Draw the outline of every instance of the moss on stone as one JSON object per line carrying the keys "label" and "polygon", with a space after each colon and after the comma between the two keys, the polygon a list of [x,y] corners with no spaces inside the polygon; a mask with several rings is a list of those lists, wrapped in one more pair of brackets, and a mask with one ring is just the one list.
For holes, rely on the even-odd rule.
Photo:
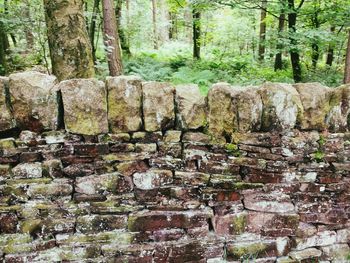
{"label": "moss on stone", "polygon": [[48,184],[53,181],[52,180],[51,178],[34,178],[30,179],[13,179],[7,180],[7,185],[11,186],[20,185],[37,184]]}
{"label": "moss on stone", "polygon": [[248,259],[255,258],[266,250],[268,246],[265,244],[261,242],[256,242],[258,243],[248,243],[231,247],[228,252],[230,256],[232,256],[237,259]]}
{"label": "moss on stone", "polygon": [[234,218],[232,223],[234,232],[234,234],[241,234],[245,231],[247,224],[247,215],[245,214],[241,214]]}
{"label": "moss on stone", "polygon": [[0,213],[13,212],[21,210],[23,208],[19,205],[13,205],[11,206],[0,206]]}
{"label": "moss on stone", "polygon": [[31,234],[35,233],[40,227],[41,221],[41,219],[28,219],[21,223],[21,224],[20,228],[22,233],[26,233]]}
{"label": "moss on stone", "polygon": [[15,141],[13,138],[7,138],[9,139],[4,139],[0,140],[0,149],[14,149],[16,148]]}
{"label": "moss on stone", "polygon": [[239,149],[237,144],[231,143],[229,143],[225,145],[226,150],[230,156],[231,155],[237,157],[241,156],[241,153]]}
{"label": "moss on stone", "polygon": [[251,183],[241,182],[237,182],[233,184],[233,188],[236,190],[241,190],[252,189],[263,188],[264,186],[264,184],[260,183]]}

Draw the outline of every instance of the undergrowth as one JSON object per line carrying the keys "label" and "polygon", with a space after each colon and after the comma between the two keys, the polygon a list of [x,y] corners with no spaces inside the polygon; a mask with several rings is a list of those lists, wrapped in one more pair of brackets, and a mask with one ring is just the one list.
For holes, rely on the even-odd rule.
{"label": "undergrowth", "polygon": [[[263,63],[258,63],[248,56],[232,57],[224,58],[211,55],[206,57],[201,60],[194,60],[191,55],[185,52],[175,52],[171,55],[162,53],[160,50],[156,52],[143,52],[128,58],[124,58],[124,73],[128,75],[134,74],[139,76],[146,81],[164,81],[169,82],[175,85],[192,83],[197,84],[200,88],[201,92],[205,95],[214,83],[223,82],[227,82],[233,85],[242,85],[246,86],[253,85],[260,85],[267,81],[289,83],[293,83],[293,77],[292,70],[286,66],[287,69],[274,71],[272,61]],[[330,68],[320,65],[316,72],[304,68],[304,82],[318,82],[331,87],[341,86],[342,74],[338,69]],[[104,78],[108,73],[106,62],[102,62],[97,66],[99,77]],[[283,64],[288,65],[288,59]]]}

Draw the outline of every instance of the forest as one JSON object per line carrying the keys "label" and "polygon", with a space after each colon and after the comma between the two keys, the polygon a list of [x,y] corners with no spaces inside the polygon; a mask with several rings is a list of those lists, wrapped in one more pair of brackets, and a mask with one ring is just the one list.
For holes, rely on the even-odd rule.
{"label": "forest", "polygon": [[233,85],[258,85],[266,81],[293,83],[298,82],[318,82],[333,87],[350,82],[350,0],[98,0],[0,0],[0,75],[8,75],[14,72],[26,70],[36,70],[54,74],[60,79],[95,77],[102,79],[109,75],[139,75],[145,80],[167,81],[174,84],[191,83],[198,84],[204,94],[215,82],[227,82]]}

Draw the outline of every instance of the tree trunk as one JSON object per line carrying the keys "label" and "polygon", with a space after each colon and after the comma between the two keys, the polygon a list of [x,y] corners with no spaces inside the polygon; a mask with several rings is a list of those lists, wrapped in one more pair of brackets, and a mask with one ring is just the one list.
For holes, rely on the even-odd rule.
{"label": "tree trunk", "polygon": [[161,43],[161,44],[165,43],[170,40],[169,39],[170,18],[169,14],[168,7],[166,0],[159,0],[159,17],[160,25],[159,32],[159,36]]}
{"label": "tree trunk", "polygon": [[171,40],[176,38],[176,26],[177,28],[176,14],[170,11],[169,12],[169,17],[170,21],[169,30],[169,39]]}
{"label": "tree trunk", "polygon": [[284,30],[285,20],[285,14],[283,13],[281,13],[279,17],[278,34],[278,42],[276,48],[278,51],[277,55],[276,53],[274,69],[275,71],[284,69],[283,68],[282,53],[283,45],[282,34]]}
{"label": "tree trunk", "polygon": [[[318,61],[320,56],[318,39],[317,36],[314,40],[313,38],[313,42],[311,46],[312,52],[311,56],[312,60],[312,66],[313,70],[316,70]],[[314,15],[313,13],[312,23],[314,28],[317,29],[320,27],[320,23],[318,18],[318,14],[319,10],[317,9],[316,8]]]}
{"label": "tree trunk", "polygon": [[130,48],[130,39],[129,35],[130,23],[130,1],[128,0],[125,1],[126,9],[126,26],[127,30],[126,39],[127,44]]}
{"label": "tree trunk", "polygon": [[[330,43],[328,49],[327,53],[326,66],[327,64],[330,68],[333,64],[334,58],[334,44],[332,43]],[[332,26],[330,29],[331,33],[334,34],[335,30],[335,26]]]}
{"label": "tree trunk", "polygon": [[32,26],[31,19],[30,6],[28,1],[24,7],[24,15],[27,20],[26,24],[25,29],[26,46],[27,50],[32,50],[34,46],[34,36],[33,34],[31,24]]}
{"label": "tree trunk", "polygon": [[262,0],[261,16],[260,21],[260,29],[259,38],[258,59],[261,61],[265,60],[264,59],[265,53],[266,47],[265,49],[266,33],[266,19],[267,11],[266,13],[267,4],[267,0]]}
{"label": "tree trunk", "polygon": [[291,47],[290,52],[292,67],[293,73],[293,77],[295,82],[300,82],[302,79],[302,75],[300,61],[300,56],[298,50],[298,46],[297,48],[298,42],[296,36],[296,30],[297,14],[297,10],[295,9],[294,0],[288,0],[289,11],[288,16],[288,23],[290,38]]}
{"label": "tree trunk", "polygon": [[[8,51],[8,50],[10,47],[8,36],[4,26],[4,24],[2,24],[2,31],[3,37],[2,35],[3,46],[6,54]],[[8,14],[8,1],[6,0],[4,0],[4,16],[6,17]],[[11,36],[12,38],[12,33]],[[16,44],[15,42],[14,45]]]}
{"label": "tree trunk", "polygon": [[54,75],[60,80],[75,78],[89,78],[94,77],[94,67],[92,55],[92,50],[86,27],[83,11],[83,1],[81,0],[68,1],[64,0],[44,0],[44,5],[46,13],[46,19],[48,39],[52,64],[52,70]]}
{"label": "tree trunk", "polygon": [[200,59],[201,55],[201,45],[200,41],[201,33],[201,13],[195,8],[194,7],[192,11],[193,19],[193,58],[198,59]]}
{"label": "tree trunk", "polygon": [[7,38],[2,21],[0,21],[0,75],[4,75],[7,73],[6,58],[6,43],[5,38]]}
{"label": "tree trunk", "polygon": [[94,64],[96,64],[96,54],[95,39],[96,25],[97,17],[99,12],[99,8],[100,0],[94,0],[92,14],[89,30],[90,29],[89,33],[90,43],[91,43],[93,60]]}
{"label": "tree trunk", "polygon": [[314,42],[311,47],[312,49],[312,55],[311,53],[312,61],[312,66],[313,70],[316,70],[318,61],[319,59],[320,54],[319,53],[319,47],[318,43]]}
{"label": "tree trunk", "polygon": [[344,78],[344,83],[346,84],[350,83],[350,29],[348,33],[349,34],[348,39],[347,49],[346,54],[345,69]]}
{"label": "tree trunk", "polygon": [[117,0],[117,5],[115,10],[115,14],[117,21],[117,26],[119,35],[120,43],[122,49],[124,53],[125,54],[130,57],[131,53],[129,44],[125,35],[125,33],[121,26],[122,10],[122,0]]}
{"label": "tree trunk", "polygon": [[157,18],[157,5],[156,0],[152,0],[152,15],[153,29],[153,33],[154,49],[158,49],[159,47],[158,41]]}
{"label": "tree trunk", "polygon": [[[15,35],[13,33],[9,33],[11,39],[14,47],[18,46],[17,45],[17,41]],[[4,0],[4,11],[6,17],[8,14],[8,0]],[[4,39],[5,43],[6,50],[8,53],[8,50],[10,47],[9,41],[7,37],[7,36],[6,34],[6,39]]]}
{"label": "tree trunk", "polygon": [[119,37],[116,18],[115,15],[115,11],[113,3],[113,0],[102,0],[103,12],[103,16],[104,24],[103,22],[104,32],[104,38],[105,44],[107,51],[108,64],[109,68],[109,72],[111,76],[118,76],[122,74],[123,70],[122,63],[120,46]]}

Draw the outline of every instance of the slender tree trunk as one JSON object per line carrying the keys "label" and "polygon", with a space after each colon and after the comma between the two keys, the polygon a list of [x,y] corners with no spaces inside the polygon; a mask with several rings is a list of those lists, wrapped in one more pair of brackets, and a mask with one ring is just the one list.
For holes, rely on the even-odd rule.
{"label": "slender tree trunk", "polygon": [[312,49],[312,66],[313,70],[316,70],[318,61],[319,59],[320,54],[319,53],[319,47],[318,43],[314,42],[311,47]]}
{"label": "slender tree trunk", "polygon": [[126,7],[126,25],[127,31],[126,38],[127,44],[130,48],[130,39],[129,35],[130,21],[130,1],[128,0],[125,1]]}
{"label": "slender tree trunk", "polygon": [[278,51],[277,55],[276,53],[274,69],[275,71],[284,69],[283,68],[282,53],[283,46],[283,42],[282,35],[284,30],[285,20],[285,14],[283,13],[281,13],[279,17],[278,34],[278,42],[276,48]]}
{"label": "slender tree trunk", "polygon": [[6,58],[6,49],[5,42],[6,44],[5,38],[7,38],[2,21],[0,21],[0,75],[5,75],[7,71]]}
{"label": "slender tree trunk", "polygon": [[100,0],[94,0],[92,14],[90,25],[89,30],[90,28],[89,35],[90,41],[92,49],[92,53],[94,64],[96,64],[96,52],[95,41],[96,23],[99,12],[99,8]]}
{"label": "slender tree trunk", "polygon": [[169,31],[169,39],[171,40],[176,38],[176,14],[170,11],[169,12],[169,18],[170,22]]}
{"label": "slender tree trunk", "polygon": [[25,34],[26,40],[27,50],[32,50],[34,46],[34,36],[32,30],[31,15],[30,10],[30,6],[28,2],[26,2],[26,4],[24,7],[24,16],[26,17],[27,21],[25,28]]}
{"label": "slender tree trunk", "polygon": [[85,18],[83,12],[83,1],[81,0],[68,1],[64,0],[44,0],[44,5],[46,13],[46,18],[47,30],[53,74],[60,80],[75,78],[90,78],[94,76],[94,67],[92,55],[92,50],[86,27]]}
{"label": "slender tree trunk", "polygon": [[346,55],[345,68],[344,79],[344,83],[346,84],[350,83],[350,29],[348,32],[349,36],[348,37],[348,41]]}
{"label": "slender tree trunk", "polygon": [[261,16],[260,21],[260,29],[259,38],[258,59],[261,61],[265,60],[264,59],[266,47],[265,45],[266,37],[266,18],[267,14],[266,10],[267,6],[267,0],[262,0]]}
{"label": "slender tree trunk", "polygon": [[201,36],[201,13],[195,8],[194,7],[192,11],[193,19],[193,58],[198,59],[202,58],[201,57],[201,44],[200,40]]}
{"label": "slender tree trunk", "polygon": [[123,70],[122,63],[120,46],[119,37],[116,18],[115,15],[115,11],[113,3],[113,0],[102,0],[103,9],[104,27],[104,38],[105,44],[107,51],[108,64],[109,68],[109,72],[111,76],[117,76],[122,74]]}
{"label": "slender tree trunk", "polygon": [[[314,40],[313,38],[313,42],[311,46],[312,50],[311,59],[312,57],[312,66],[313,70],[316,70],[318,61],[320,56],[319,49],[319,45],[317,36]],[[319,10],[317,9],[316,9],[312,20],[313,26],[316,30],[317,29],[320,27],[320,23],[318,18],[318,14]]]}
{"label": "slender tree trunk", "polygon": [[129,45],[125,35],[125,33],[121,26],[122,10],[122,0],[117,0],[117,5],[115,10],[115,14],[117,21],[117,26],[119,35],[120,43],[121,47],[123,51],[127,56],[131,55],[131,53]]}
{"label": "slender tree trunk", "polygon": [[168,9],[167,0],[159,0],[159,17],[160,22],[159,35],[161,43],[161,44],[165,43],[170,40],[169,39],[169,38],[170,18]]}
{"label": "slender tree trunk", "polygon": [[[330,43],[328,49],[327,53],[326,66],[327,64],[330,68],[333,64],[334,58],[334,44],[332,43]],[[330,29],[331,33],[334,34],[335,30],[335,26],[332,26]]]}
{"label": "slender tree trunk", "polygon": [[294,0],[288,0],[289,11],[288,16],[288,23],[290,38],[291,47],[290,52],[292,66],[293,72],[293,77],[295,82],[300,82],[302,79],[302,74],[300,60],[300,56],[298,50],[298,46],[297,48],[298,42],[296,36],[296,29],[297,15],[297,11],[295,7]]}
{"label": "slender tree trunk", "polygon": [[156,0],[152,0],[152,15],[153,29],[153,33],[154,49],[158,49],[159,48],[158,39],[157,19],[157,4]]}
{"label": "slender tree trunk", "polygon": [[[2,31],[3,37],[2,35],[3,46],[6,53],[8,52],[8,50],[10,47],[8,36],[4,26],[4,24],[2,24],[2,29],[3,33]],[[4,0],[4,16],[6,17],[8,14],[8,0]],[[12,38],[12,33],[11,36]],[[14,45],[16,44],[15,42]]]}

